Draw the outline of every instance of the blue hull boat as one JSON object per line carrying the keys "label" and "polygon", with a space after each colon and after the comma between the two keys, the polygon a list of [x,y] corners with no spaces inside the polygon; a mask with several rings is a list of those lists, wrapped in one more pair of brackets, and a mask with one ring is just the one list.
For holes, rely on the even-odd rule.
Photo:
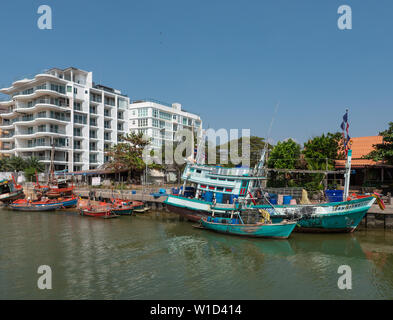
{"label": "blue hull boat", "polygon": [[264,223],[246,224],[230,223],[233,219],[219,218],[215,218],[211,219],[210,217],[201,219],[200,223],[203,228],[217,232],[222,233],[240,236],[252,237],[271,238],[287,239],[290,235],[296,226],[296,222],[285,222],[269,224]]}

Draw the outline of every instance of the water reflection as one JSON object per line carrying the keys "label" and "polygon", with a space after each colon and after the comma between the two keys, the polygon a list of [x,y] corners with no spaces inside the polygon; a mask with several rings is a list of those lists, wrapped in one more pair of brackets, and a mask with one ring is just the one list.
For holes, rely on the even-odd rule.
{"label": "water reflection", "polygon": [[[327,235],[293,234],[289,240],[255,239],[228,236],[193,228],[191,223],[179,221],[178,216],[153,212],[145,215],[106,220],[88,218],[68,213],[20,213],[0,211],[0,298],[69,299],[238,299],[303,298],[392,298],[393,278],[393,233],[388,231],[358,231],[353,234]],[[351,265],[353,271],[354,289],[349,293],[337,289],[337,267],[343,264]],[[53,272],[53,291],[39,291],[36,286],[38,265],[49,264]]]}

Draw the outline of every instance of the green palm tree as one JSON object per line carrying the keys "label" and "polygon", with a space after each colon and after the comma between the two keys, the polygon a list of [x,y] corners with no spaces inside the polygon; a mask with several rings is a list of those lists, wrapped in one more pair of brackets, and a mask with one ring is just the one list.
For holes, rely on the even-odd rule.
{"label": "green palm tree", "polygon": [[12,156],[8,161],[9,168],[13,171],[16,172],[22,171],[27,167],[26,164],[25,160],[22,157],[18,156]]}
{"label": "green palm tree", "polygon": [[38,172],[43,172],[45,168],[44,164],[36,157],[32,156],[34,157],[27,158],[25,161],[26,165],[27,168],[31,168],[36,170]]}

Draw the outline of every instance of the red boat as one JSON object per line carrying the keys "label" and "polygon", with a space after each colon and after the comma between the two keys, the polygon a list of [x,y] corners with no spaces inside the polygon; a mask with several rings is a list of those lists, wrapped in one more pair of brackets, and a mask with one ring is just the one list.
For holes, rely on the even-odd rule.
{"label": "red boat", "polygon": [[88,208],[86,209],[80,209],[80,214],[83,216],[96,217],[108,219],[109,218],[115,218],[119,216],[115,214],[114,214],[111,209],[100,209]]}

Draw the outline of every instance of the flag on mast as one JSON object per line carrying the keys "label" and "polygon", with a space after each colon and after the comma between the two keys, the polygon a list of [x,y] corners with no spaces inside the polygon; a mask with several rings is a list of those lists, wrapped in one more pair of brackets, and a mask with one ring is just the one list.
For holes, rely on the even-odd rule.
{"label": "flag on mast", "polygon": [[349,130],[348,113],[348,109],[346,109],[346,112],[343,117],[343,121],[341,124],[342,133],[344,148],[346,156],[347,155],[350,148],[350,141]]}

